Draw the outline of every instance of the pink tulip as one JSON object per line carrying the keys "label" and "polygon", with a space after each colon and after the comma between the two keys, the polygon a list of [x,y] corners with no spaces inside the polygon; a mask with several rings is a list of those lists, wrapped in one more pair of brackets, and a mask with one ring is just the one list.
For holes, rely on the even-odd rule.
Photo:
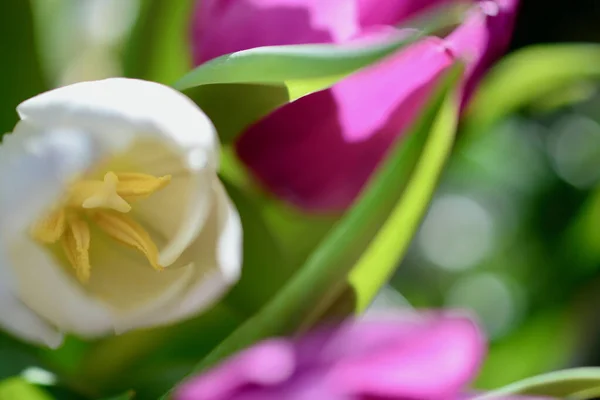
{"label": "pink tulip", "polygon": [[427,313],[423,314],[399,315],[393,319],[349,323],[333,330],[323,330],[296,341],[277,339],[265,341],[237,355],[203,375],[191,379],[179,387],[174,396],[174,400],[408,400],[466,400],[475,396],[466,388],[477,373],[485,351],[485,341],[476,324],[464,316],[447,313]]}
{"label": "pink tulip", "polygon": [[341,400],[417,399],[424,400],[459,399],[465,387],[476,374],[485,350],[484,340],[477,326],[470,319],[460,316],[437,314],[402,316],[398,319],[348,324],[337,329],[317,332],[296,342],[282,339],[268,340],[232,358],[213,370],[182,385],[173,398],[177,400]]}
{"label": "pink tulip", "polygon": [[[281,197],[305,209],[317,211],[342,210],[351,204],[388,150],[416,118],[441,76],[458,57],[468,64],[464,79],[464,98],[465,102],[484,71],[507,49],[519,0],[475,1],[464,22],[445,38],[428,38],[390,57],[343,80],[329,89],[303,97],[278,109],[246,130],[236,144],[238,155],[262,185]],[[199,4],[193,23],[193,45],[195,62],[199,63],[227,53],[259,46],[307,43],[343,43],[369,35],[384,28],[391,29],[425,8],[441,4],[443,0],[203,0]]]}

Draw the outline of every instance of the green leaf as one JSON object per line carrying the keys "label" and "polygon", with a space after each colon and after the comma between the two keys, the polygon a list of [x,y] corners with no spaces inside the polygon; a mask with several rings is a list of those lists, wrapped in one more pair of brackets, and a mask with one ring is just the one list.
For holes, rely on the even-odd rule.
{"label": "green leaf", "polygon": [[142,0],[139,15],[123,53],[123,60],[124,76],[129,77],[150,80],[166,84],[170,84],[191,68],[188,20],[192,14],[193,0]]}
{"label": "green leaf", "polygon": [[120,395],[115,396],[108,398],[102,399],[105,400],[130,400],[134,399],[135,395],[135,392],[131,391],[129,391]]}
{"label": "green leaf", "polygon": [[209,367],[225,357],[260,340],[273,336],[285,334],[304,328],[314,321],[315,313],[331,306],[343,288],[348,274],[392,211],[409,183],[413,172],[419,165],[419,156],[423,150],[431,148],[430,134],[435,118],[460,75],[454,69],[439,88],[405,140],[399,142],[373,178],[362,196],[326,237],[305,263],[277,294],[256,315],[249,319],[228,337],[197,365],[196,372]]}
{"label": "green leaf", "polygon": [[39,348],[32,345],[21,342],[16,338],[5,332],[0,332],[0,380],[15,376],[30,367],[48,368],[48,365],[39,358]]}
{"label": "green leaf", "polygon": [[464,1],[453,1],[448,4],[411,20],[410,26],[415,29],[400,31],[383,40],[348,43],[344,44],[308,44],[261,47],[240,51],[213,59],[199,66],[185,75],[173,87],[182,90],[208,84],[231,83],[284,84],[293,88],[294,98],[325,88],[347,75],[374,63],[416,41],[430,33],[451,27],[461,21],[467,9]]}
{"label": "green leaf", "polygon": [[[94,386],[94,390],[118,392],[133,388],[137,391],[141,388],[132,384],[136,374],[146,367],[164,365],[174,359],[197,359],[209,353],[211,349],[243,322],[241,316],[221,302],[197,317],[175,325],[150,329],[131,331],[121,335],[106,338],[96,343],[87,354],[80,367],[81,371],[78,376],[87,383]],[[165,370],[156,372],[165,375]]]}
{"label": "green leaf", "polygon": [[600,393],[600,368],[590,367],[558,371],[530,378],[524,380],[486,394],[481,396],[476,397],[476,400],[491,400],[509,395],[523,395],[550,396],[556,398],[563,398],[575,400],[584,400],[596,398]]}
{"label": "green leaf", "polygon": [[564,91],[575,85],[580,85],[582,81],[600,78],[600,44],[554,44],[552,45],[540,45],[527,47],[504,58],[489,72],[476,93],[467,112],[465,119],[465,127],[467,132],[476,132],[485,131],[488,127],[514,111],[557,91]]}
{"label": "green leaf", "polygon": [[294,270],[306,260],[308,256],[336,222],[340,219],[342,212],[319,213],[311,213],[295,207],[265,192],[257,190],[255,181],[235,154],[235,150],[230,146],[226,146],[221,155],[221,175],[225,180],[230,182],[254,199],[255,214],[261,214],[264,219],[264,223],[275,238],[290,268]]}
{"label": "green leaf", "polygon": [[371,244],[350,273],[349,280],[356,294],[357,308],[358,313],[364,311],[369,305],[379,290],[388,280],[406,251],[423,216],[428,207],[442,172],[452,148],[457,127],[460,104],[460,99],[454,95],[449,95],[439,112],[431,129],[430,136],[422,153],[405,191],[389,217]]}
{"label": "green leaf", "polygon": [[422,34],[414,34],[407,38],[405,34],[375,46],[339,45],[300,45],[261,47],[242,51],[216,58],[201,65],[181,78],[174,86],[192,99],[204,110],[216,127],[222,143],[231,143],[246,127],[262,118],[277,108],[299,97],[328,87],[349,74],[378,60],[396,51],[420,38]]}
{"label": "green leaf", "polygon": [[345,77],[363,68],[373,64],[411,44],[431,32],[458,23],[464,12],[456,12],[457,6],[452,2],[452,13],[445,7],[415,22],[416,26],[423,27],[422,31],[400,32],[383,40],[360,43],[274,46],[254,48],[222,56],[204,63],[185,75],[174,84],[175,88],[183,92],[199,104],[211,119],[215,125],[223,143],[228,144],[249,125],[257,121],[282,105],[308,94],[328,88]]}
{"label": "green leaf", "polygon": [[0,400],[52,400],[52,397],[41,389],[27,382],[21,378],[10,378],[1,382],[0,383]]}
{"label": "green leaf", "polygon": [[237,134],[253,123],[268,115],[271,111],[288,102],[290,98],[287,87],[282,85],[236,84],[209,84],[187,89],[182,92],[192,99],[210,118],[217,129],[220,139],[224,143],[229,143],[233,141]]}
{"label": "green leaf", "polygon": [[239,83],[271,84],[276,85],[285,84],[295,85],[304,84],[306,80],[320,79],[326,81],[331,77],[331,83],[337,79],[369,65],[397,51],[423,37],[424,33],[398,33],[391,39],[376,44],[368,45],[347,44],[341,45],[330,44],[274,46],[254,48],[237,52],[216,58],[201,65],[182,77],[174,86],[176,89],[183,90],[207,84]]}
{"label": "green leaf", "polygon": [[[474,384],[475,388],[490,390],[553,370],[559,369],[571,361],[571,355],[578,350],[579,321],[567,307],[551,308],[530,314],[526,320],[514,331],[506,337],[492,344],[485,361]],[[546,351],[556,343],[562,343],[553,352]],[[531,258],[524,262],[527,264]],[[508,364],[511,368],[505,368]]]}
{"label": "green leaf", "polygon": [[243,252],[244,256],[241,278],[223,301],[230,308],[235,309],[237,313],[248,316],[253,314],[273,296],[276,292],[292,275],[293,270],[285,258],[278,244],[264,220],[261,214],[258,202],[228,182],[224,181],[229,195],[235,204],[241,219],[244,236]]}
{"label": "green leaf", "polygon": [[12,130],[18,118],[15,109],[19,103],[46,90],[46,86],[40,65],[35,39],[33,19],[30,1],[26,0],[18,1],[0,1],[0,49],[2,49],[2,63],[0,63],[0,84],[1,90],[0,115],[0,135]]}
{"label": "green leaf", "polygon": [[[434,123],[425,131],[426,142],[422,143],[418,158],[405,185],[399,186],[403,193],[390,210],[387,206],[380,209],[386,212],[386,217],[378,222],[377,232],[373,232],[374,239],[364,250],[349,273],[348,280],[340,282],[336,289],[330,289],[330,298],[323,301],[312,313],[305,325],[305,329],[324,319],[331,319],[347,315],[353,310],[360,314],[366,309],[379,291],[391,276],[405,253],[420,222],[429,204],[444,166],[450,153],[456,133],[460,106],[460,99],[458,91],[453,91],[447,94],[443,104],[436,109],[437,113],[426,118]],[[455,82],[462,71],[462,66],[458,65],[449,75],[448,81]]]}

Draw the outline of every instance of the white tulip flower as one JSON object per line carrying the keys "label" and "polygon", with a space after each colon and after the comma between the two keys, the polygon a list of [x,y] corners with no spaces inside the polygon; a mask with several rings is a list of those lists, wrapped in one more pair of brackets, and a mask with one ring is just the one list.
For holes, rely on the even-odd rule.
{"label": "white tulip flower", "polygon": [[22,338],[55,347],[61,344],[64,333],[93,337],[145,327],[164,325],[195,315],[213,304],[239,278],[241,265],[241,224],[237,213],[217,176],[219,144],[214,128],[205,114],[189,99],[173,89],[156,83],[120,78],[78,83],[41,94],[20,104],[17,109],[20,120],[12,133],[5,135],[0,148],[0,326]]}

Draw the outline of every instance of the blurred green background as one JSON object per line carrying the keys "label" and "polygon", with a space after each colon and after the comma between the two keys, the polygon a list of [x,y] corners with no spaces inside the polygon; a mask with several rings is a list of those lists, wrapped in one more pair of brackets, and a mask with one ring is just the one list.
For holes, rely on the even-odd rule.
{"label": "blurred green background", "polygon": [[[596,82],[581,82],[545,96],[492,126],[460,140],[428,213],[406,257],[392,281],[377,301],[375,307],[398,307],[408,303],[421,307],[464,307],[475,310],[492,341],[490,355],[477,385],[482,388],[496,387],[532,375],[560,368],[587,365],[600,366],[600,187],[600,95]],[[189,68],[185,23],[192,1],[73,0],[5,0],[0,11],[0,34],[5,55],[2,68],[2,103],[0,121],[2,131],[10,130],[16,120],[15,104],[47,88],[83,80],[125,75],[171,83]],[[600,2],[593,0],[552,1],[548,0],[524,0],[510,51],[538,43],[600,42]],[[0,336],[0,379],[24,372],[37,383],[53,379],[33,367],[62,366],[65,371],[78,362],[80,343],[75,340],[53,355],[42,350],[32,357],[17,340]],[[161,20],[150,32],[140,22],[150,14],[149,7],[164,7]],[[177,376],[190,365],[174,363],[171,371]],[[163,340],[161,331],[145,340]],[[64,391],[61,398],[82,398]],[[66,386],[77,389],[77,382],[66,382]],[[29,23],[21,16],[31,13]]]}
{"label": "blurred green background", "polygon": [[[475,310],[492,341],[490,354],[478,383],[481,388],[490,388],[558,368],[600,365],[600,169],[600,97],[595,82],[582,82],[549,95],[462,143],[454,154],[426,218],[413,242],[411,250],[391,283],[413,306],[466,307]],[[565,42],[596,42],[600,40],[600,3],[594,0],[560,1],[524,0],[511,47],[512,52],[533,44]]]}

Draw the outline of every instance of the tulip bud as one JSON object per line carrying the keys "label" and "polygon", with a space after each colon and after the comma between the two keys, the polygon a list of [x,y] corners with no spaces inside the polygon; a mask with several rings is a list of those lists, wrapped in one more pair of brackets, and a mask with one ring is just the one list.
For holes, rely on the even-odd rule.
{"label": "tulip bud", "polygon": [[[306,96],[284,106],[247,128],[236,143],[237,153],[262,186],[302,208],[315,211],[342,211],[352,203],[395,141],[404,134],[421,111],[441,76],[456,59],[462,59],[468,67],[464,79],[464,98],[465,102],[479,79],[492,62],[507,49],[518,4],[517,0],[475,1],[461,26],[445,38],[428,38],[342,80],[329,89]],[[308,43],[343,43],[370,35],[382,28],[392,29],[422,9],[444,2],[432,0],[246,0],[238,1],[213,0],[200,2],[193,26],[194,59],[199,63],[225,53],[266,45]]]}

